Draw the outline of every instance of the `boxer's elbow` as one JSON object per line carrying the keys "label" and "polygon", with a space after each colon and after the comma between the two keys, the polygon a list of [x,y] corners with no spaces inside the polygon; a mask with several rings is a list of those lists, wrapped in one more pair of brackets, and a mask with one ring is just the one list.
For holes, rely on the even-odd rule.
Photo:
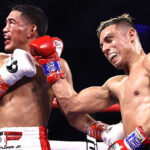
{"label": "boxer's elbow", "polygon": [[80,107],[79,103],[75,102],[72,102],[69,104],[68,105],[66,108],[66,114],[68,115],[72,115],[82,113],[81,107]]}
{"label": "boxer's elbow", "polygon": [[69,116],[73,114],[76,114],[81,112],[80,107],[80,105],[76,99],[74,99],[74,96],[70,96],[72,97],[63,98],[61,102],[59,101],[63,106],[64,107],[64,111],[65,115]]}
{"label": "boxer's elbow", "polygon": [[78,109],[73,105],[68,105],[66,108],[66,114],[67,116],[70,115],[74,114],[79,113]]}

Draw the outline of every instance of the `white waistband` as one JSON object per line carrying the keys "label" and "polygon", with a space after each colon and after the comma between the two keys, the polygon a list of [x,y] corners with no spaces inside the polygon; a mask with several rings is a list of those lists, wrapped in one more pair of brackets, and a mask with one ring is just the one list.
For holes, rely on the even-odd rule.
{"label": "white waistband", "polygon": [[39,126],[41,127],[10,127],[0,128],[0,132],[22,132],[23,135],[38,135],[42,133],[47,133],[47,129],[45,127]]}

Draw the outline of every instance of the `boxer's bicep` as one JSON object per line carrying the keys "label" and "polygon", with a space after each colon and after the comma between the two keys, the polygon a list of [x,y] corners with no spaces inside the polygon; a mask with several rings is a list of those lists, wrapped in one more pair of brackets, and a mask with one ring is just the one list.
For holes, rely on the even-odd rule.
{"label": "boxer's bicep", "polygon": [[98,87],[97,86],[93,87],[87,88],[78,93],[76,96],[74,96],[72,100],[72,104],[69,105],[72,105],[71,110],[71,112],[76,113],[93,113],[98,112],[106,108],[112,104],[112,103],[110,99],[109,91],[103,87]]}

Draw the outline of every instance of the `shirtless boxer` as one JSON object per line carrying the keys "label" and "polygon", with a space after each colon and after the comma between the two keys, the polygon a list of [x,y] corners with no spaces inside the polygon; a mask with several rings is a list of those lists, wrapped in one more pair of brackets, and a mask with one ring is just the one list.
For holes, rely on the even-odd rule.
{"label": "shirtless boxer", "polygon": [[[118,69],[122,69],[125,73],[125,75],[120,75],[113,77],[109,79],[101,86],[90,87],[83,90],[77,94],[64,79],[60,76],[61,68],[54,70],[57,72],[57,76],[56,80],[51,80],[55,73],[50,69],[49,71],[49,75],[47,74],[47,79],[50,84],[52,84],[52,87],[59,102],[66,114],[87,113],[94,113],[104,109],[114,104],[119,103],[120,105],[121,112],[124,130],[126,138],[120,140],[111,145],[108,149],[113,150],[131,150],[150,149],[150,123],[150,83],[150,54],[145,54],[142,48],[139,38],[138,34],[132,22],[132,18],[127,14],[122,14],[124,15],[102,22],[99,27],[97,31],[100,43],[100,47],[102,51],[107,59],[114,67]],[[36,43],[31,43],[30,47],[31,51],[31,54],[35,56],[33,52],[36,51],[40,57],[36,53],[36,57],[35,57],[39,64],[43,65],[43,63],[50,64],[55,60],[59,62],[56,51],[51,51],[45,57],[43,50],[40,49],[38,43],[34,42]],[[41,60],[45,58],[45,62]]]}
{"label": "shirtless boxer", "polygon": [[[44,12],[38,8],[33,6],[27,5],[21,5],[13,8],[6,20],[6,25],[4,29],[3,29],[5,41],[5,51],[11,53],[15,53],[11,56],[6,54],[0,53],[0,72],[1,78],[0,87],[4,86],[0,90],[2,94],[0,96],[1,97],[0,102],[0,136],[3,142],[0,142],[0,149],[10,148],[15,149],[27,149],[46,150],[50,149],[49,144],[47,137],[47,129],[46,129],[50,114],[54,97],[51,87],[47,83],[45,76],[41,67],[36,63],[36,70],[33,64],[29,54],[28,53],[28,44],[33,40],[45,34],[46,34],[48,26],[48,20]],[[70,121],[78,130],[79,124],[81,132],[86,132],[88,125],[93,119],[86,115],[82,116],[80,115],[76,115],[75,119]],[[72,86],[72,81],[71,74],[70,70],[66,61],[62,59],[61,62],[63,69],[66,74],[66,77],[70,85]],[[57,38],[52,38],[55,42],[57,39],[57,49],[62,51],[63,45],[61,40]],[[15,64],[11,67],[12,61],[17,61],[18,65],[17,73],[12,72],[7,69],[12,67],[15,71]],[[79,123],[75,124],[79,117],[81,119]],[[67,115],[68,121],[73,116]],[[33,69],[33,75],[30,73]],[[15,50],[16,48],[20,48],[19,50]],[[82,121],[85,123],[82,125]]]}
{"label": "shirtless boxer", "polygon": [[[36,65],[36,69],[28,52],[29,50],[28,44],[37,38],[46,34],[48,26],[47,18],[44,12],[40,9],[36,7],[29,5],[20,5],[13,8],[12,9],[6,20],[6,25],[4,29],[3,29],[5,41],[5,51],[14,54],[12,55],[1,53],[0,56],[0,90],[1,96],[0,103],[0,138],[2,139],[0,142],[0,149],[14,149],[21,150],[28,149],[34,150],[33,146],[37,150],[48,150],[50,149],[47,137],[47,129],[46,129],[54,98],[54,94],[46,79],[43,71],[41,67],[34,61]],[[66,117],[72,126],[85,133],[86,133],[88,126],[94,121],[90,116],[86,115],[73,115],[68,114]],[[67,80],[72,88],[72,78],[71,73],[69,67],[67,63],[64,59],[61,59],[61,66],[66,75]],[[63,46],[62,41],[58,38],[51,38],[52,42],[57,42],[57,47],[54,45],[55,50],[60,54],[62,50]],[[18,68],[15,66],[17,61]]]}

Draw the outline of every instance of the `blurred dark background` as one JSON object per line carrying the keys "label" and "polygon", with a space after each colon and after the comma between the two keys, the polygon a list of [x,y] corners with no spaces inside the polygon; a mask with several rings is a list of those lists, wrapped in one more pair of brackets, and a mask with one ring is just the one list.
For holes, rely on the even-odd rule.
{"label": "blurred dark background", "polygon": [[[66,59],[71,69],[73,77],[74,87],[78,93],[82,89],[90,86],[101,85],[105,82],[108,78],[117,74],[122,74],[122,72],[115,69],[110,65],[104,57],[99,48],[99,43],[98,39],[96,35],[96,30],[100,22],[107,19],[120,15],[124,13],[128,13],[134,18],[135,18],[134,22],[139,33],[142,44],[144,49],[147,54],[150,48],[150,1],[148,0],[107,0],[69,0],[71,1],[63,0],[57,0],[53,1],[47,0],[0,0],[0,40],[1,50],[3,53],[3,37],[2,30],[5,25],[5,19],[9,12],[9,8],[17,4],[23,4],[23,3],[36,5],[43,9],[47,14],[49,18],[49,27],[48,34],[52,36],[56,36],[60,38],[64,41],[64,51],[62,57]],[[58,109],[54,108],[51,115],[48,127],[49,131],[49,139],[54,140],[85,140],[85,135],[72,128],[67,122],[65,118],[62,114]],[[116,123],[121,120],[120,113],[116,112],[112,112],[102,113],[101,112],[94,114],[90,114],[98,120],[104,121],[107,123]]]}

